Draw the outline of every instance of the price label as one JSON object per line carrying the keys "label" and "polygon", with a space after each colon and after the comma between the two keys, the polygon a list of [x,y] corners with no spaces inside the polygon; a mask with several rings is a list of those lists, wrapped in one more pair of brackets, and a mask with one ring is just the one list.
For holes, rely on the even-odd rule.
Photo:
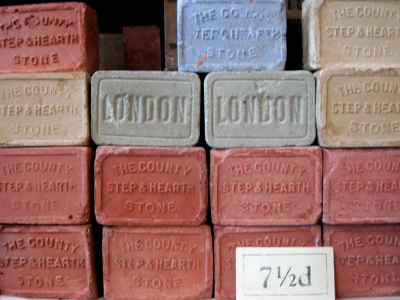
{"label": "price label", "polygon": [[335,300],[333,251],[333,247],[238,247],[236,250],[236,300],[265,299],[304,299]]}

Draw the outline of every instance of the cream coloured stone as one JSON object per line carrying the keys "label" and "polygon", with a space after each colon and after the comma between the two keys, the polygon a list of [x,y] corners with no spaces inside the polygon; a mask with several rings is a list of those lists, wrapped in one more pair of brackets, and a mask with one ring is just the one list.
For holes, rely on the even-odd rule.
{"label": "cream coloured stone", "polygon": [[205,139],[209,146],[216,148],[297,146],[311,145],[316,137],[315,118],[315,81],[313,75],[308,71],[273,71],[229,72],[213,72],[207,75],[204,82],[205,132]]}
{"label": "cream coloured stone", "polygon": [[94,142],[98,145],[154,146],[193,146],[198,142],[200,133],[200,77],[195,73],[166,71],[96,71],[92,78],[91,85],[92,89],[91,106],[91,136]]}
{"label": "cream coloured stone", "polygon": [[25,146],[61,146],[88,145],[90,140],[89,123],[89,96],[90,76],[85,72],[73,72],[69,73],[41,73],[19,74],[0,74],[0,146],[4,147]]}
{"label": "cream coloured stone", "polygon": [[400,69],[381,69],[377,70],[365,69],[324,69],[315,73],[317,83],[316,98],[316,118],[318,142],[321,147],[400,147]]}
{"label": "cream coloured stone", "polygon": [[395,0],[369,1],[343,0],[305,0],[302,9],[303,53],[303,60],[304,68],[314,70],[329,67],[400,67],[400,29],[399,25],[400,15],[400,2]]}

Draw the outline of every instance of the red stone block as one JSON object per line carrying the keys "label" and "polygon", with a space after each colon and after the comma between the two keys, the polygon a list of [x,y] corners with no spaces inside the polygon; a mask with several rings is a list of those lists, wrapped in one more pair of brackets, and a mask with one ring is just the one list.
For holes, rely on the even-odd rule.
{"label": "red stone block", "polygon": [[335,282],[336,296],[341,297],[361,297],[384,296],[391,296],[400,295],[400,224],[383,224],[381,225],[324,225],[323,230],[323,246],[330,246],[334,247]]}
{"label": "red stone block", "polygon": [[97,221],[102,225],[119,225],[154,226],[174,225],[183,226],[200,225],[204,223],[207,215],[208,195],[208,181],[205,149],[198,147],[147,147],[99,146],[96,151],[95,164],[95,212]]}
{"label": "red stone block", "polygon": [[85,71],[92,75],[98,69],[99,59],[99,38],[98,19],[96,11],[84,3],[66,2],[64,3],[50,3],[0,7],[0,73],[60,72],[79,71]]}
{"label": "red stone block", "polygon": [[31,298],[59,298],[92,299],[97,297],[96,275],[94,261],[92,229],[90,225],[46,226],[4,226],[0,227],[0,294]]}
{"label": "red stone block", "polygon": [[213,275],[213,256],[211,230],[208,225],[187,227],[103,227],[103,262],[104,296],[107,299],[205,299],[212,297]]}
{"label": "red stone block", "polygon": [[87,224],[91,219],[92,148],[87,147],[34,147],[30,148],[0,148],[0,223],[9,224]]}
{"label": "red stone block", "polygon": [[323,195],[323,210],[322,221],[326,224],[369,224],[400,223],[400,199],[399,195],[400,189],[400,149],[390,148],[376,148],[372,149],[323,149],[323,172],[324,176]]}
{"label": "red stone block", "polygon": [[214,295],[216,299],[235,299],[236,295],[236,247],[313,247],[321,246],[321,227],[318,225],[312,225],[310,226],[298,226],[276,227],[271,226],[255,227],[214,226],[214,248],[215,288]]}
{"label": "red stone block", "polygon": [[319,222],[322,211],[322,152],[319,147],[311,146],[309,147],[294,147],[220,150],[212,149],[210,155],[210,199],[212,220],[215,225],[250,226],[275,225],[312,225]]}
{"label": "red stone block", "polygon": [[131,26],[123,27],[123,38],[125,58],[125,70],[161,70],[161,50],[160,27],[153,25],[155,26]]}

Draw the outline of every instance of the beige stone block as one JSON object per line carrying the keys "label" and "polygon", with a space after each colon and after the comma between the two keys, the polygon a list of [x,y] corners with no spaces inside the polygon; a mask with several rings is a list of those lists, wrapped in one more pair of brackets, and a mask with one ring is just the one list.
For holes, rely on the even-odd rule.
{"label": "beige stone block", "polygon": [[85,72],[69,72],[65,73],[42,73],[20,74],[0,74],[0,147],[43,146],[61,146],[88,145],[90,140],[89,117],[89,98],[90,76]]}
{"label": "beige stone block", "polygon": [[400,49],[399,45],[400,31],[399,25],[400,13],[400,2],[395,0],[372,1],[340,0],[307,0],[303,2],[302,13],[303,47],[303,60],[304,68],[315,70],[330,67],[371,67],[375,68],[384,66],[389,67],[400,67]]}
{"label": "beige stone block", "polygon": [[324,69],[315,73],[317,83],[316,100],[316,118],[318,142],[320,146],[327,147],[400,147],[400,69]]}

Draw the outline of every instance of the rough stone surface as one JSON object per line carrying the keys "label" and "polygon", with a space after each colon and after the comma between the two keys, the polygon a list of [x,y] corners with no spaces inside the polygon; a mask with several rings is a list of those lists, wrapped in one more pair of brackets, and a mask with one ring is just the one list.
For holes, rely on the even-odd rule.
{"label": "rough stone surface", "polygon": [[296,147],[249,149],[210,150],[210,198],[212,222],[216,225],[251,226],[282,225],[313,225],[320,221],[322,210],[322,150],[316,146]]}
{"label": "rough stone surface", "polygon": [[282,70],[284,70],[285,66],[287,49],[286,40],[286,8],[283,0],[267,0],[243,1],[235,0],[231,1],[195,0],[177,0],[178,71],[190,71],[204,73],[215,71]]}
{"label": "rough stone surface", "polygon": [[400,49],[398,45],[398,14],[400,7],[400,2],[395,0],[387,0],[379,1],[379,5],[374,1],[340,0],[306,0],[302,5],[303,51],[303,58],[304,68],[313,70],[336,67],[344,68],[349,67],[366,68],[393,67],[398,68],[400,64]]}
{"label": "rough stone surface", "polygon": [[96,279],[96,272],[94,264],[94,255],[92,229],[91,225],[45,226],[4,226],[0,227],[0,255],[1,259],[0,288],[2,294],[11,296],[24,297],[32,299],[47,298],[92,299],[96,298],[98,293]]}
{"label": "rough stone surface", "polygon": [[376,70],[370,69],[324,69],[315,73],[317,83],[316,94],[316,120],[318,143],[321,147],[336,148],[375,147],[400,147],[400,123],[399,116],[400,108],[399,85],[398,80],[400,73],[400,69],[387,69],[381,68]]}
{"label": "rough stone surface", "polygon": [[372,149],[323,149],[323,163],[324,167],[323,172],[324,176],[323,183],[323,209],[322,222],[328,224],[369,224],[400,223],[400,217],[399,213],[400,205],[400,200],[398,196],[400,188],[400,149],[387,149],[376,148]]}
{"label": "rough stone surface", "polygon": [[91,118],[91,136],[94,142],[99,145],[153,146],[194,146],[198,142],[200,134],[200,96],[201,86],[200,77],[195,73],[166,71],[98,71],[92,77]]}
{"label": "rough stone surface", "polygon": [[33,148],[0,148],[0,201],[1,205],[0,216],[0,223],[9,224],[63,224],[67,225],[76,224],[87,224],[91,219],[91,211],[92,199],[91,194],[92,174],[92,149],[88,147],[43,147]]}
{"label": "rough stone surface", "polygon": [[161,70],[161,45],[160,28],[155,25],[146,25],[142,26],[127,26],[123,27],[123,35],[125,70],[143,70],[156,71]]}
{"label": "rough stone surface", "polygon": [[323,246],[332,246],[334,249],[335,260],[334,264],[335,270],[335,289],[337,297],[362,297],[385,296],[397,296],[400,294],[399,275],[399,248],[400,224],[374,225],[367,225],[325,225],[323,228]]}
{"label": "rough stone surface", "polygon": [[61,72],[84,71],[92,75],[99,67],[99,38],[98,17],[96,11],[84,3],[76,2],[64,2],[62,3],[47,3],[0,7],[0,73]]}
{"label": "rough stone surface", "polygon": [[95,168],[95,211],[97,221],[103,225],[168,226],[200,225],[206,222],[208,202],[208,182],[206,156],[205,149],[198,147],[141,147],[123,147],[101,146],[96,149]]}
{"label": "rough stone surface", "polygon": [[188,227],[150,227],[146,228],[124,227],[103,227],[103,260],[104,298],[109,299],[206,299],[212,297],[213,277],[213,252],[211,232],[209,225]]}
{"label": "rough stone surface", "polygon": [[99,34],[99,70],[125,70],[124,46],[123,43],[123,34]]}
{"label": "rough stone surface", "polygon": [[322,242],[321,229],[320,225],[314,225],[312,226],[295,226],[277,227],[265,226],[261,227],[233,226],[214,226],[214,246],[215,278],[214,293],[215,299],[236,299],[236,289],[235,285],[236,279],[236,253],[235,249],[238,247],[316,247],[321,246]]}
{"label": "rough stone surface", "polygon": [[309,146],[314,142],[316,134],[315,121],[315,81],[313,75],[307,71],[259,71],[257,72],[212,72],[207,75],[204,82],[205,122],[205,137],[209,146],[216,148],[261,147],[298,146]]}
{"label": "rough stone surface", "polygon": [[65,146],[88,145],[90,141],[89,116],[89,98],[90,76],[85,72],[53,72],[55,73],[0,74],[0,147],[46,146]]}

